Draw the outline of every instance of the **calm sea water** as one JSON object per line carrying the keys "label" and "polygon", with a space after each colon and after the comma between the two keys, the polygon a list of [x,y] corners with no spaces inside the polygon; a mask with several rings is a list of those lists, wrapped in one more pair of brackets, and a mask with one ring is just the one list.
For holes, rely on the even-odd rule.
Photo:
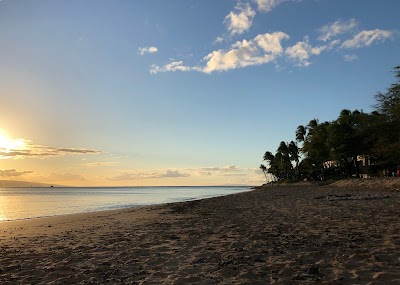
{"label": "calm sea water", "polygon": [[91,212],[114,209],[166,203],[193,200],[226,195],[239,192],[249,191],[250,187],[243,187],[223,186],[219,187],[99,187],[77,188],[65,188],[61,187],[53,188],[0,188],[0,221],[7,221],[78,213]]}

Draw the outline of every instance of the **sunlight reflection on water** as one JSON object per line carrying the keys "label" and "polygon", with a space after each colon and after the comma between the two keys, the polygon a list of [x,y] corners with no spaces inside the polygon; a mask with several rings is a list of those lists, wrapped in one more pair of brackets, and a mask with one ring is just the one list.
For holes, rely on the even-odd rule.
{"label": "sunlight reflection on water", "polygon": [[6,208],[7,204],[6,206],[7,199],[5,199],[0,193],[0,221],[7,221],[8,219],[5,213],[7,213],[9,211],[7,207]]}

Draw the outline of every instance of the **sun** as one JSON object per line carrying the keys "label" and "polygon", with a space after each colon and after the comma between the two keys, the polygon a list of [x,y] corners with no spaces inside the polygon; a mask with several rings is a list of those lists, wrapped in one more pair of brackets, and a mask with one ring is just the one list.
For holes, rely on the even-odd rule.
{"label": "sun", "polygon": [[0,151],[5,152],[9,152],[13,150],[17,150],[23,148],[25,144],[24,140],[20,139],[12,139],[1,133],[0,134]]}

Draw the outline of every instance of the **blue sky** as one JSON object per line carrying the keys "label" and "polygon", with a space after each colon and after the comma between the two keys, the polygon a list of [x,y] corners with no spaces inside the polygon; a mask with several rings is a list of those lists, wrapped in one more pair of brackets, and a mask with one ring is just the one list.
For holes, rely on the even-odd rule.
{"label": "blue sky", "polygon": [[384,90],[394,81],[391,69],[399,63],[400,1],[330,0],[168,1],[32,1],[2,0],[0,4],[0,97],[1,101],[0,124],[0,178],[74,185],[177,185],[261,184],[264,178],[258,167],[266,150],[275,151],[280,141],[293,141],[296,127],[316,117],[321,121],[335,119],[343,108],[371,111],[374,103],[373,95]]}

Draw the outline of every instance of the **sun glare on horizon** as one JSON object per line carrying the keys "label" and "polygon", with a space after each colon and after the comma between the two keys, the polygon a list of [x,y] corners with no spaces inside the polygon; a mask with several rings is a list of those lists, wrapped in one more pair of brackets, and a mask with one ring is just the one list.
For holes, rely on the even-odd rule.
{"label": "sun glare on horizon", "polygon": [[0,150],[2,150],[4,152],[10,152],[10,151],[19,149],[23,148],[25,144],[24,140],[20,139],[12,139],[2,133],[0,133]]}

